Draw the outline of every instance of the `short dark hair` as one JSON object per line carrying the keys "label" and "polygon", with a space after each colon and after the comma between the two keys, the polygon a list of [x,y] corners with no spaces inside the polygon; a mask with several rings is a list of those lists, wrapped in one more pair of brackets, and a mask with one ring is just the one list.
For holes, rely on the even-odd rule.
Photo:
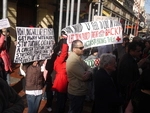
{"label": "short dark hair", "polygon": [[127,37],[123,38],[123,41],[129,41],[129,39],[130,38]]}
{"label": "short dark hair", "polygon": [[91,55],[92,55],[96,52],[98,52],[98,48],[97,47],[93,47],[91,50]]}
{"label": "short dark hair", "polygon": [[129,43],[128,46],[128,54],[131,50],[135,51],[137,46],[141,47],[141,44],[138,42],[134,42],[136,41]]}
{"label": "short dark hair", "polygon": [[59,49],[59,51],[61,51],[63,43],[63,39],[60,39],[58,43],[57,44],[57,45]]}
{"label": "short dark hair", "polygon": [[76,46],[78,42],[83,43],[81,40],[74,40],[72,43],[71,47],[71,51],[73,51],[73,48],[76,47]]}

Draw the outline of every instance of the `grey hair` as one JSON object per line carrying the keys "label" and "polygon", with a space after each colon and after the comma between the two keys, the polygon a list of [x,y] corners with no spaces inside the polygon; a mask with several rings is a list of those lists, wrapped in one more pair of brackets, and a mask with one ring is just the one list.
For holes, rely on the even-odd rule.
{"label": "grey hair", "polygon": [[103,53],[100,57],[100,63],[99,67],[102,68],[104,68],[106,65],[111,63],[112,59],[116,59],[116,56],[110,53]]}

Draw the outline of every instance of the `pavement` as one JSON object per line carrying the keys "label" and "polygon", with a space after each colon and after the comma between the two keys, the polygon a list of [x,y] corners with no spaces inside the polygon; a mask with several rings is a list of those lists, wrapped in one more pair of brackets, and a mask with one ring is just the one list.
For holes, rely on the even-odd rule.
{"label": "pavement", "polygon": [[[24,104],[25,108],[23,113],[27,113],[28,109],[26,99],[25,92],[23,90],[22,84],[23,76],[20,76],[19,73],[19,65],[13,65],[13,71],[10,76],[10,86],[13,87],[18,94],[19,95],[21,96],[24,102]],[[53,100],[53,104],[52,108],[53,110],[52,112],[48,112],[46,108],[46,100],[42,100],[40,106],[38,113],[54,113],[55,111],[56,101],[55,97]],[[91,113],[93,102],[91,101],[87,102],[86,100],[84,105],[83,112],[84,113]],[[69,105],[68,106],[68,101],[67,101],[65,113],[69,112],[68,111]]]}

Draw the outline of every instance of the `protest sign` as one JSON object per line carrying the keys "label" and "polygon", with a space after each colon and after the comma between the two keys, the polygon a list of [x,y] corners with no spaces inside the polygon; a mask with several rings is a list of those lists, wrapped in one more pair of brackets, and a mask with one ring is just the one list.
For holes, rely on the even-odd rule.
{"label": "protest sign", "polygon": [[53,51],[52,50],[54,49],[52,49],[55,42],[54,37],[54,32],[52,28],[36,28],[22,27],[18,27],[16,28],[17,36],[17,41],[16,50],[15,52],[14,63],[25,63],[39,60],[43,60],[51,58],[50,57],[50,53],[51,55]]}
{"label": "protest sign", "polygon": [[135,36],[131,34],[129,36],[129,42],[133,42],[132,41]]}
{"label": "protest sign", "polygon": [[108,19],[107,20],[95,21],[88,22],[76,24],[65,28],[61,30],[66,33],[68,36],[67,42],[69,46],[69,48],[72,42],[73,41],[77,39],[81,40],[83,42],[85,49],[89,48],[94,47],[105,45],[113,44],[122,43],[122,26],[120,22],[116,20]]}
{"label": "protest sign", "polygon": [[10,24],[7,18],[3,19],[1,19],[0,22],[0,29],[6,28],[10,27]]}
{"label": "protest sign", "polygon": [[99,65],[100,61],[100,59],[98,58],[96,59],[88,60],[84,60],[86,64],[92,68],[97,67]]}

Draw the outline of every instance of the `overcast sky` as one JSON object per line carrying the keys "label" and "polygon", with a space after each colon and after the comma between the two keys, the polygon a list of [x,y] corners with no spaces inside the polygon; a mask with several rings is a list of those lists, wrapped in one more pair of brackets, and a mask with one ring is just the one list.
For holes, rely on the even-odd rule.
{"label": "overcast sky", "polygon": [[150,0],[146,0],[145,3],[145,9],[146,13],[149,13],[150,15]]}

